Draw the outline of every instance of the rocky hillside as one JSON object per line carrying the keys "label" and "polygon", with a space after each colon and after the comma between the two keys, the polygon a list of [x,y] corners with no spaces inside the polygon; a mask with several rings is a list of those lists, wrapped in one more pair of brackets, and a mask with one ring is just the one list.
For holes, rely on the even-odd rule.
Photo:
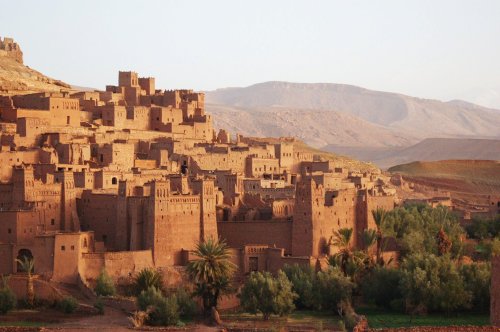
{"label": "rocky hillside", "polygon": [[331,145],[324,147],[325,150],[341,154],[345,154],[366,161],[370,161],[383,168],[405,163],[409,163],[415,161],[432,161],[456,159],[469,160],[500,160],[500,139],[483,139],[449,138],[430,138],[408,147],[381,148],[359,147],[342,147]]}
{"label": "rocky hillside", "polygon": [[483,194],[500,194],[500,161],[474,160],[444,160],[446,161],[426,162],[415,162],[407,164],[399,165],[389,168],[390,173],[403,175],[406,179],[416,183],[420,183],[437,189],[462,192],[473,192]]}
{"label": "rocky hillside", "polygon": [[[266,82],[243,88],[229,88],[206,92],[207,111],[217,114],[216,125],[223,124],[230,130],[238,131],[244,134],[251,134],[259,130],[262,135],[277,136],[283,133],[296,133],[307,143],[319,148],[329,145],[345,147],[387,147],[408,146],[426,138],[435,137],[480,137],[485,138],[500,137],[500,111],[491,109],[460,101],[443,102],[435,100],[421,99],[394,93],[380,92],[343,84],[309,84],[278,82]],[[261,125],[267,118],[271,125]]]}
{"label": "rocky hillside", "polygon": [[30,68],[22,63],[18,57],[14,57],[12,53],[3,49],[0,49],[0,94],[17,94],[37,92],[57,92],[70,89],[70,85],[60,81],[48,77],[37,71]]}

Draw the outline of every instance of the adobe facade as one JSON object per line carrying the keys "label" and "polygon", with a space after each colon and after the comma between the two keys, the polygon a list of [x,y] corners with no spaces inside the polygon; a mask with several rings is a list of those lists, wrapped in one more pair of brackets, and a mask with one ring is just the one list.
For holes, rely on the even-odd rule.
{"label": "adobe facade", "polygon": [[163,90],[155,88],[155,78],[141,77],[133,71],[119,72],[117,85],[108,85],[104,91],[89,91],[73,93],[41,93],[0,97],[0,273],[15,273],[19,269],[14,259],[26,256],[35,258],[35,273],[46,279],[71,283],[90,282],[105,268],[116,280],[124,280],[144,267],[171,268],[185,265],[199,241],[220,237],[227,240],[242,274],[255,270],[276,271],[286,263],[317,265],[334,249],[329,246],[329,240],[335,230],[346,226],[354,229],[353,246],[362,246],[358,234],[367,227],[374,228],[370,210],[380,206],[390,210],[394,204],[394,192],[386,186],[387,180],[380,173],[359,173],[295,148],[293,139],[285,138],[269,141],[237,135],[235,140],[227,131],[214,132],[211,115],[205,113],[204,94],[188,90]]}

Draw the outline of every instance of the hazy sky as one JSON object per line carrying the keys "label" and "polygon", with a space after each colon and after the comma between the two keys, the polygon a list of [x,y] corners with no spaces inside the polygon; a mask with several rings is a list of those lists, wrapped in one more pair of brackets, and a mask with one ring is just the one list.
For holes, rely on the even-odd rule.
{"label": "hazy sky", "polygon": [[117,70],[133,70],[144,76],[156,76],[158,88],[190,88],[205,90],[231,86],[245,86],[269,80],[345,83],[378,90],[399,92],[420,97],[446,100],[458,98],[500,108],[500,0],[442,1],[376,0],[350,1],[273,1],[108,1],[50,1],[0,0],[0,35],[14,37],[21,45],[27,65],[55,78],[77,85],[100,88],[117,82]]}

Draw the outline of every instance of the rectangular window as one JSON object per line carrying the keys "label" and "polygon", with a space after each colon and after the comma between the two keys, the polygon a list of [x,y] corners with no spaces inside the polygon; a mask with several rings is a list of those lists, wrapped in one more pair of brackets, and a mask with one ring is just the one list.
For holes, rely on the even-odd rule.
{"label": "rectangular window", "polygon": [[61,251],[65,251],[65,246],[63,246],[65,245],[61,246]]}

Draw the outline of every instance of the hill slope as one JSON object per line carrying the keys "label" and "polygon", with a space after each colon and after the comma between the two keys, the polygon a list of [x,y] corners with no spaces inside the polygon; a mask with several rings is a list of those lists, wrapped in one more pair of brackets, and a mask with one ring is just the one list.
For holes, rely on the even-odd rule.
{"label": "hill slope", "polygon": [[432,161],[456,159],[471,160],[500,160],[500,140],[488,139],[471,139],[449,138],[429,138],[409,147],[403,148],[387,148],[373,149],[361,147],[359,148],[345,148],[334,146],[328,146],[324,148],[325,150],[347,155],[366,161],[371,161],[380,167],[385,168],[395,165],[417,161]]}
{"label": "hill slope", "polygon": [[[230,125],[228,118],[236,112],[247,112],[248,121],[258,122],[265,112],[270,118],[277,117],[273,113],[299,109],[303,112],[290,113],[287,118],[291,123],[289,131],[295,130],[300,132],[304,116],[317,117],[314,126],[318,132],[312,131],[302,138],[308,143],[321,147],[317,142],[326,142],[331,145],[344,146],[408,146],[422,139],[432,137],[479,137],[483,138],[500,137],[500,111],[491,109],[460,101],[441,102],[441,101],[416,98],[394,93],[374,91],[354,86],[338,84],[308,84],[281,82],[266,82],[243,88],[234,88],[220,89],[206,93],[207,108],[208,112],[218,112],[221,123],[225,121]],[[313,111],[334,112],[352,116],[345,121],[352,125],[349,131],[342,132],[329,121],[323,122],[326,113],[308,113]],[[245,126],[241,126],[233,129],[246,130]],[[338,122],[340,128],[346,127],[342,122]],[[352,124],[354,118],[357,118],[357,123]],[[386,137],[380,137],[381,131]],[[322,134],[330,131],[330,135]],[[245,130],[242,134],[249,134]],[[351,137],[358,137],[355,141]],[[371,128],[368,124],[375,125]]]}
{"label": "hill slope", "polygon": [[399,165],[389,168],[390,173],[398,173],[404,175],[407,179],[446,190],[460,191],[482,193],[480,194],[500,193],[500,161],[476,160],[445,160],[447,161],[427,162],[415,162],[407,164]]}
{"label": "hill slope", "polygon": [[214,125],[218,128],[223,128],[249,136],[260,136],[271,137],[292,136],[300,139],[315,147],[323,147],[333,142],[338,145],[355,146],[363,146],[369,140],[373,146],[387,146],[387,144],[398,146],[405,146],[417,141],[410,136],[396,131],[392,131],[382,126],[374,124],[349,114],[331,111],[276,107],[264,107],[257,109],[238,108],[226,106],[207,104],[207,111],[214,115]]}
{"label": "hill slope", "polygon": [[39,72],[28,67],[9,56],[7,52],[0,50],[0,94],[19,94],[37,92],[59,92],[62,90],[70,90],[70,85],[57,80],[52,79],[44,75]]}

